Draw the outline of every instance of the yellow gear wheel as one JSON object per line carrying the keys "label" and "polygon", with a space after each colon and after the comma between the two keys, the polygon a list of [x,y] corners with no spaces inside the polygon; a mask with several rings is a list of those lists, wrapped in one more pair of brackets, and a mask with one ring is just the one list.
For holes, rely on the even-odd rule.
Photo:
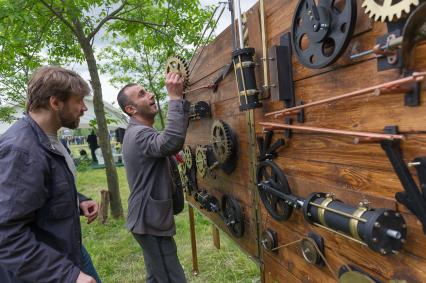
{"label": "yellow gear wheel", "polygon": [[209,169],[207,161],[207,148],[204,146],[199,145],[198,147],[197,145],[195,156],[196,154],[196,166],[198,174],[203,178],[206,176]]}
{"label": "yellow gear wheel", "polygon": [[365,8],[365,13],[368,14],[370,18],[374,18],[375,21],[379,21],[383,22],[401,18],[404,12],[408,14],[410,12],[412,4],[414,6],[419,5],[419,0],[402,0],[398,1],[386,0],[382,1],[374,0],[364,0],[361,7]]}
{"label": "yellow gear wheel", "polygon": [[190,146],[188,145],[186,145],[183,149],[183,155],[184,163],[189,171],[190,170],[193,168],[193,167],[195,163],[195,157]]}
{"label": "yellow gear wheel", "polygon": [[211,137],[213,149],[213,152],[217,160],[221,164],[227,162],[232,154],[232,146],[233,146],[231,138],[231,132],[230,128],[226,123],[221,120],[214,120],[211,130]]}
{"label": "yellow gear wheel", "polygon": [[185,60],[178,56],[173,56],[169,58],[168,59],[166,63],[166,73],[172,72],[178,74],[182,77],[184,78],[184,85],[186,88],[189,84],[189,70],[188,65],[185,61]]}

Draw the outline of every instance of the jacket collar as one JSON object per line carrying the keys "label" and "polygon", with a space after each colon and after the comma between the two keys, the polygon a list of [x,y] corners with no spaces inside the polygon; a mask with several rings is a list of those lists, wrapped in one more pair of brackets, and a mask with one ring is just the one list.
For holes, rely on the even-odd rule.
{"label": "jacket collar", "polygon": [[46,134],[40,127],[32,118],[28,113],[24,113],[24,115],[22,119],[26,121],[31,127],[36,135],[40,144],[47,150],[52,152],[56,154],[60,154],[61,155],[52,145],[47,135]]}
{"label": "jacket collar", "polygon": [[152,127],[153,126],[149,126],[142,123],[136,120],[135,118],[131,117],[130,118],[129,123],[129,127],[132,126],[136,125],[140,125],[148,127]]}

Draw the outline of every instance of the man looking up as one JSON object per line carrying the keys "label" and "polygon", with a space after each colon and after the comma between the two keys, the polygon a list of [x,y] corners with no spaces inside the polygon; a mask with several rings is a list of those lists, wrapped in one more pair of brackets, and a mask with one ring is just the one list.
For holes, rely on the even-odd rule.
{"label": "man looking up", "polygon": [[147,275],[146,282],[164,283],[169,282],[186,282],[184,272],[177,256],[176,244],[173,238],[175,231],[172,202],[172,182],[170,173],[168,157],[173,155],[180,151],[184,144],[188,122],[189,103],[183,100],[183,78],[173,73],[167,73],[165,83],[169,98],[169,103],[166,128],[161,134],[153,128],[154,118],[158,111],[153,94],[147,91],[140,84],[128,84],[120,90],[117,99],[122,110],[131,117],[129,125],[125,133],[122,149],[130,191],[127,222],[127,227],[141,246],[143,253]]}
{"label": "man looking up", "polygon": [[[97,276],[87,252],[81,243],[80,210],[88,219],[88,224],[97,217],[98,206],[95,202],[77,193],[75,181],[75,167],[71,157],[57,137],[57,131],[62,127],[73,129],[77,128],[81,117],[87,109],[82,98],[91,92],[87,83],[76,73],[59,67],[47,66],[36,70],[28,84],[27,95],[27,114],[8,129],[0,138],[0,283],[39,282],[62,282],[95,283],[93,276]],[[87,273],[92,273],[90,277]]]}

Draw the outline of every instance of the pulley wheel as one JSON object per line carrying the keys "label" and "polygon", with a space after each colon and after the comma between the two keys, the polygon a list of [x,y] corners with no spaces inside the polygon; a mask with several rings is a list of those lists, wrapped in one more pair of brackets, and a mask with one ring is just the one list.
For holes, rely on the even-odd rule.
{"label": "pulley wheel", "polygon": [[[291,194],[291,192],[286,177],[280,168],[272,161],[267,160],[260,163],[257,169],[257,184],[266,181],[275,189],[285,194]],[[275,219],[279,221],[287,220],[291,216],[293,209],[293,207],[287,204],[284,199],[280,198],[272,193],[268,192],[264,190],[258,186],[259,194],[263,204],[270,215]]]}
{"label": "pulley wheel", "polygon": [[240,205],[236,199],[231,196],[224,195],[222,199],[222,208],[224,221],[230,230],[233,235],[237,237],[242,237],[244,233],[244,218],[242,210]]}
{"label": "pulley wheel", "polygon": [[309,68],[317,69],[325,67],[335,62],[345,50],[351,39],[356,24],[357,8],[356,0],[322,0],[316,5],[314,0],[300,0],[298,4],[293,18],[292,27],[292,44],[296,55],[300,63]]}

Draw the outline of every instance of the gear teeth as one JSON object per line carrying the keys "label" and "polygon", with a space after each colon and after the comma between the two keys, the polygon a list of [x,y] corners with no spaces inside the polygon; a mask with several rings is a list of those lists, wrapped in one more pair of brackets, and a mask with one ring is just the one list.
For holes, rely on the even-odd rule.
{"label": "gear teeth", "polygon": [[392,5],[392,2],[385,1],[380,5],[374,0],[364,0],[361,7],[365,8],[365,13],[368,14],[370,18],[374,18],[375,21],[379,21],[383,22],[396,20],[401,18],[404,12],[408,14],[410,13],[412,6],[418,6],[420,1],[418,0],[402,0]]}

